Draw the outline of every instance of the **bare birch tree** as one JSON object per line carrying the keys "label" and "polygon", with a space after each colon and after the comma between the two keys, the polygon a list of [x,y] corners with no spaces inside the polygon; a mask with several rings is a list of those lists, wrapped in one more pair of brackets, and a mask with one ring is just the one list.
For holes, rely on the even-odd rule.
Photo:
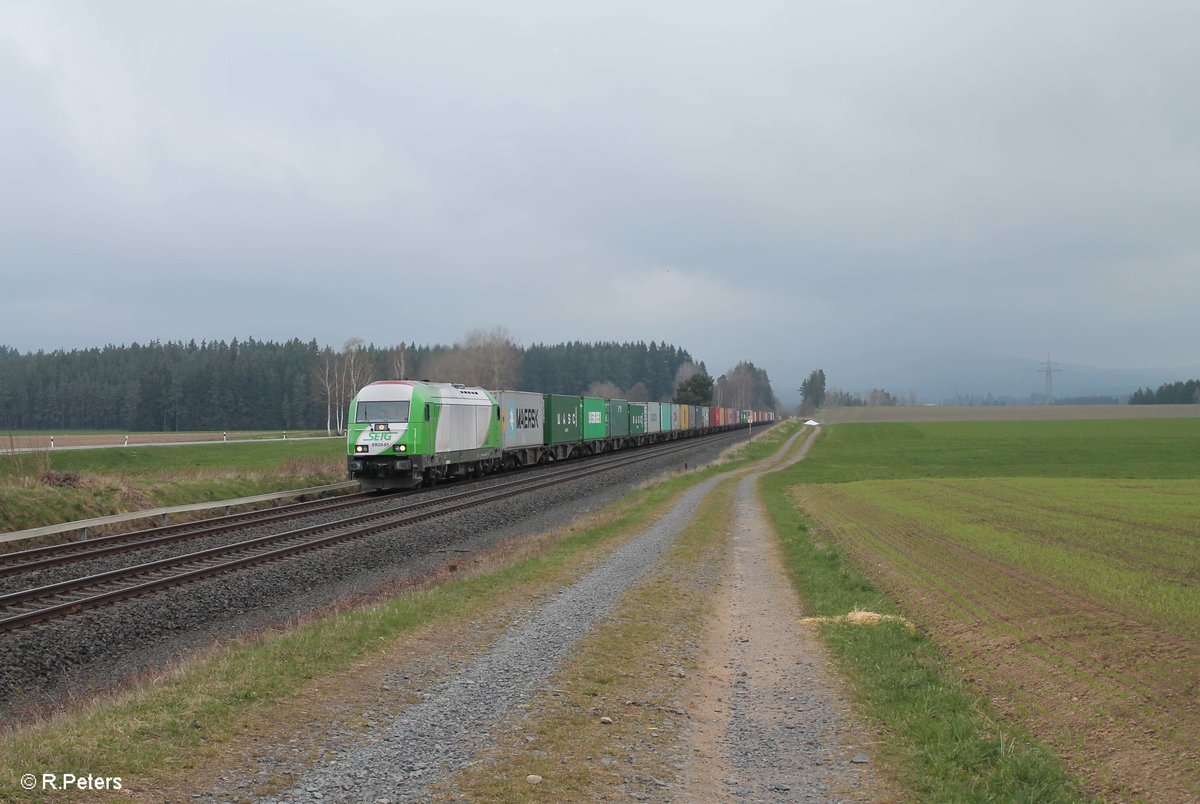
{"label": "bare birch tree", "polygon": [[516,387],[520,361],[520,351],[507,331],[502,327],[497,326],[490,330],[473,330],[451,348],[434,353],[429,362],[428,374],[430,379],[479,386],[497,390]]}
{"label": "bare birch tree", "polygon": [[336,392],[338,368],[338,357],[328,346],[322,352],[321,361],[319,365],[317,381],[326,405],[327,417],[327,435],[333,435],[333,415]]}
{"label": "bare birch tree", "polygon": [[347,424],[345,417],[350,399],[364,386],[371,381],[373,373],[370,361],[364,353],[364,341],[360,338],[354,337],[346,341],[336,363],[336,413],[338,432],[343,433]]}
{"label": "bare birch tree", "polygon": [[400,345],[392,347],[389,351],[390,363],[394,379],[402,380],[407,379],[407,373],[408,369],[407,360],[407,356],[408,346],[402,341]]}

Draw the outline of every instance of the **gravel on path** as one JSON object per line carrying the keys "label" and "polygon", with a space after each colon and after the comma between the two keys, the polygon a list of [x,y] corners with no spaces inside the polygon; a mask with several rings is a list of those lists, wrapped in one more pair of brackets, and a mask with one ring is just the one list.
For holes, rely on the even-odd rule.
{"label": "gravel on path", "polygon": [[308,770],[291,789],[267,801],[284,802],[340,801],[404,801],[425,799],[427,786],[444,779],[470,762],[474,754],[489,743],[490,731],[523,706],[577,642],[610,609],[625,590],[658,561],[680,531],[687,525],[700,502],[717,481],[715,477],[688,491],[666,515],[638,537],[617,549],[611,558],[516,625],[495,648],[429,692],[425,700],[406,709],[370,735],[336,751],[333,759]]}
{"label": "gravel on path", "polygon": [[[752,474],[739,481],[734,529],[731,535],[731,574],[720,587],[718,615],[710,628],[697,697],[691,707],[692,760],[684,770],[683,800],[793,801],[878,800],[882,789],[870,760],[869,738],[854,721],[844,688],[813,626],[800,623],[801,606],[783,568],[784,564],[766,513],[754,489],[760,474]],[[801,459],[812,441],[811,436],[794,460]]]}

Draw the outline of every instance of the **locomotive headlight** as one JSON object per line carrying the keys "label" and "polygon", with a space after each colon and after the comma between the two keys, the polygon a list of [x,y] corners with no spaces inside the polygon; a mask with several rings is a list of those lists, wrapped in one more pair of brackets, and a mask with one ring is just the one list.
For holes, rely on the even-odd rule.
{"label": "locomotive headlight", "polygon": [[369,447],[366,445],[355,445],[355,453],[366,453],[369,451]]}
{"label": "locomotive headlight", "polygon": [[398,444],[395,448],[397,452],[406,452],[407,448],[406,444]]}

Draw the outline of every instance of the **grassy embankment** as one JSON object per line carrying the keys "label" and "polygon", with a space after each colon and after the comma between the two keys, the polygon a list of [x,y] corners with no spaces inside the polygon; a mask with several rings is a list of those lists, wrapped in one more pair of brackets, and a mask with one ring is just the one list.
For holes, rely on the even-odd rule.
{"label": "grassy embankment", "polygon": [[287,631],[219,649],[159,679],[40,722],[25,725],[0,736],[0,796],[19,798],[19,775],[49,768],[69,768],[79,775],[121,776],[127,789],[150,799],[163,790],[187,790],[187,780],[230,762],[221,755],[247,731],[302,729],[308,721],[307,704],[328,687],[342,688],[366,666],[391,650],[404,657],[408,646],[429,646],[431,632],[461,630],[470,622],[502,623],[504,610],[569,583],[665,511],[682,492],[717,472],[754,462],[776,451],[787,431],[780,426],[720,465],[676,476],[631,494],[583,524],[503,548],[460,565],[452,580],[405,592],[382,602],[335,613]]}
{"label": "grassy embankment", "polygon": [[45,451],[0,455],[0,532],[4,532],[149,508],[217,500],[337,482],[345,479],[344,443],[332,440],[213,444],[190,446],[118,447],[101,449]]}
{"label": "grassy embankment", "polygon": [[806,462],[766,479],[767,499],[790,561],[793,578],[812,615],[832,617],[858,609],[905,615],[918,625],[918,634],[891,623],[868,629],[830,621],[822,627],[841,664],[858,686],[869,714],[886,726],[907,784],[923,799],[1071,799],[1081,795],[1050,753],[1058,755],[1085,792],[1106,797],[1187,800],[1200,794],[1196,757],[1200,712],[1190,691],[1197,682],[1200,594],[1194,581],[1200,553],[1195,523],[1200,522],[1200,419],[1169,421],[1016,422],[957,424],[862,424],[837,426],[825,432]]}

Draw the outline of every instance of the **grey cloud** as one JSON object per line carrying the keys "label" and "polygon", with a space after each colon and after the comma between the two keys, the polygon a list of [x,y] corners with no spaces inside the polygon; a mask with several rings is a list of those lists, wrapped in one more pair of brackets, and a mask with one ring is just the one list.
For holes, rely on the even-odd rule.
{"label": "grey cloud", "polygon": [[[579,338],[661,338],[685,345],[718,371],[745,357],[767,367],[782,387],[795,387],[811,368],[869,375],[881,342],[916,351],[951,343],[1029,359],[1052,349],[1077,362],[1111,366],[1200,364],[1192,305],[1199,294],[1200,100],[1194,91],[1200,60],[1192,40],[1200,12],[1186,3],[758,3],[566,4],[528,1],[502,4],[111,3],[102,10],[27,2],[0,11],[0,101],[19,112],[0,124],[0,250],[7,292],[0,302],[0,340],[23,348],[84,346],[114,340],[284,333],[336,343],[353,333],[377,341],[454,339],[471,327],[504,324],[525,341]],[[27,313],[46,276],[61,277],[93,312]],[[402,317],[361,315],[368,285],[388,285],[409,302]],[[134,322],[115,298],[145,297]],[[240,299],[221,309],[169,300]],[[268,289],[287,304],[245,303]],[[615,292],[596,285],[597,276],[623,283]],[[87,278],[99,271],[116,277],[103,286]]]}

